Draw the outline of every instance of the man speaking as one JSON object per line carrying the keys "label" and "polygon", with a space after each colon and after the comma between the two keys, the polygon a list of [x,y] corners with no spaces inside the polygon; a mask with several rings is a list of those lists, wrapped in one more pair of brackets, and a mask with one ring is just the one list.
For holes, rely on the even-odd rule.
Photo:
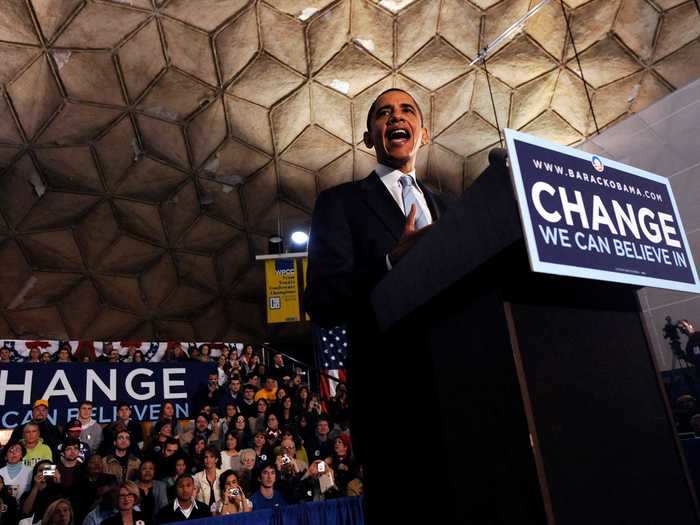
{"label": "man speaking", "polygon": [[[374,446],[375,433],[384,431],[387,417],[400,408],[392,399],[387,400],[387,385],[394,383],[394,374],[403,375],[411,369],[405,355],[401,357],[404,368],[397,360],[398,356],[384,355],[378,347],[378,334],[369,301],[370,293],[383,276],[392,269],[440,217],[446,206],[444,199],[418,182],[414,173],[419,147],[430,142],[420,106],[409,93],[399,89],[389,89],[378,96],[369,109],[364,142],[368,148],[374,148],[378,164],[372,173],[362,180],[340,185],[319,193],[314,209],[309,245],[309,262],[304,307],[315,323],[330,327],[345,322],[349,327],[352,344],[349,371],[350,390],[353,409],[353,438],[356,454],[365,467],[368,494],[371,500],[381,487],[394,459],[386,455],[387,448]],[[407,349],[407,355],[419,356]],[[395,454],[400,454],[400,448],[393,448]],[[388,401],[390,406],[380,406]]]}

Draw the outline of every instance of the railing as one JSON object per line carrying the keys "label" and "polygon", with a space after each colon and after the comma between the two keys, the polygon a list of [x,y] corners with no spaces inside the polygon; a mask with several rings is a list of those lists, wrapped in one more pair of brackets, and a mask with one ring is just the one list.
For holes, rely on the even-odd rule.
{"label": "railing", "polygon": [[346,497],[320,502],[311,502],[269,509],[196,520],[189,520],[187,525],[325,525],[329,524],[338,525],[364,525],[363,497]]}
{"label": "railing", "polygon": [[[306,363],[295,358],[281,351],[276,349],[268,343],[263,343],[262,348],[262,355],[261,362],[265,365],[267,370],[272,363],[272,356],[276,353],[280,353],[286,361],[290,361],[296,365],[301,371],[302,377],[305,377],[305,381],[310,390],[317,391],[320,383],[320,378],[324,377],[339,384],[344,384],[346,383],[333,376],[325,373],[319,368]],[[312,373],[313,375],[313,385],[312,382]]]}

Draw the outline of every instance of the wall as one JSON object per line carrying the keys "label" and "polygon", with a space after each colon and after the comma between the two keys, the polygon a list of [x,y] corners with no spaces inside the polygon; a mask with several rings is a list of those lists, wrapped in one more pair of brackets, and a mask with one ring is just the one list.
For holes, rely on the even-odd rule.
{"label": "wall", "polygon": [[[580,148],[666,177],[670,180],[697,267],[700,262],[700,79],[692,83],[674,92],[640,112],[629,117],[586,142]],[[687,317],[700,330],[700,295],[645,287],[638,293],[659,366],[663,370],[668,370],[676,366],[668,342],[662,335],[666,316],[670,316],[674,322]],[[681,339],[684,348],[686,339],[683,335]]]}

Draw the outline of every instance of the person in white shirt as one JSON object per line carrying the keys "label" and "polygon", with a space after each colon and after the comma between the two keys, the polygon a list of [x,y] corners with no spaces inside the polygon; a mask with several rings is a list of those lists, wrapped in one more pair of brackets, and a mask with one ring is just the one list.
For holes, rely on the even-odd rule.
{"label": "person in white shirt", "polygon": [[22,444],[16,442],[6,446],[5,453],[6,465],[0,469],[0,473],[10,494],[19,502],[21,495],[28,490],[31,479],[31,469],[23,464],[22,458],[25,454],[25,450]]}
{"label": "person in white shirt", "polygon": [[206,447],[204,454],[204,470],[197,472],[194,476],[194,481],[197,488],[196,499],[211,509],[220,499],[219,477],[223,471],[219,468],[221,464],[221,457],[220,453],[216,447],[211,445]]}

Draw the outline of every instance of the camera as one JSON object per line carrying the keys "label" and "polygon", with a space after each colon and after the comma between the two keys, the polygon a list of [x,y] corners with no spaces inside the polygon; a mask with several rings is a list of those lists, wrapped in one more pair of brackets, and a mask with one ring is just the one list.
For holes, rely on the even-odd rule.
{"label": "camera", "polygon": [[317,467],[318,472],[321,473],[325,472],[326,468],[326,465],[324,461],[320,461]]}
{"label": "camera", "polygon": [[286,454],[284,456],[283,454],[281,461],[283,466],[284,465],[289,465],[291,462],[291,458]]}
{"label": "camera", "polygon": [[235,497],[240,496],[240,490],[237,488],[232,488],[228,490],[229,495]]}
{"label": "camera", "polygon": [[47,477],[55,477],[56,469],[56,465],[50,465],[43,469],[42,472],[42,476],[46,478]]}

